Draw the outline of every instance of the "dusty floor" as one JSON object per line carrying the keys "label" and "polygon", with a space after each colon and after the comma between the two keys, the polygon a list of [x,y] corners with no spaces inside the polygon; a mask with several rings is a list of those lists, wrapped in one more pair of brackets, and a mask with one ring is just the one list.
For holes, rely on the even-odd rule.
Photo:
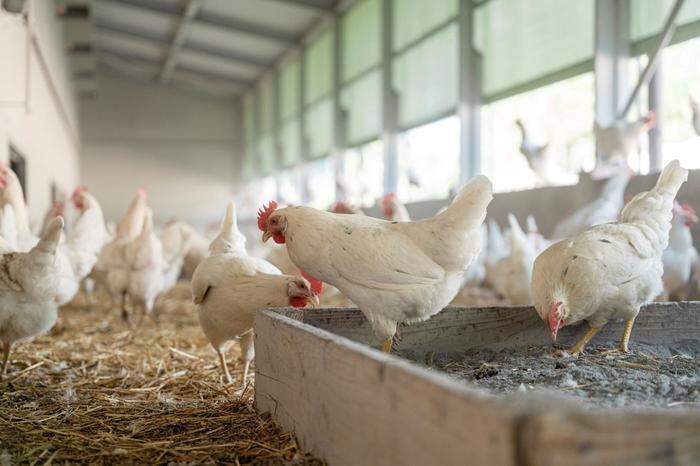
{"label": "dusty floor", "polygon": [[490,350],[471,350],[458,358],[444,356],[435,358],[435,365],[453,377],[499,393],[547,389],[574,396],[590,405],[610,407],[644,407],[649,406],[700,409],[700,340],[689,340],[686,344],[673,348],[631,342],[629,354],[602,353],[614,345],[597,346],[593,345],[580,357],[554,357],[552,346],[542,346],[494,352]]}
{"label": "dusty floor", "polygon": [[[0,465],[66,463],[115,464],[195,464],[208,463],[245,464],[323,464],[300,452],[292,435],[283,432],[271,421],[255,412],[252,407],[252,385],[241,391],[237,382],[232,386],[223,386],[215,355],[198,326],[196,314],[190,308],[171,309],[161,316],[159,328],[148,319],[135,334],[127,331],[117,314],[98,309],[70,308],[61,311],[58,323],[49,334],[18,347],[11,357],[11,367],[0,387]],[[229,351],[229,365],[238,381],[241,374],[236,359],[237,347]]]}

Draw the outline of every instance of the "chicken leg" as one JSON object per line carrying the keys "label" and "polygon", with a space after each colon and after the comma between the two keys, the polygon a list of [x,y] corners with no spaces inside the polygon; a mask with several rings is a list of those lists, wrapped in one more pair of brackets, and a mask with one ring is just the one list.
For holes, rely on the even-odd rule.
{"label": "chicken leg", "polygon": [[9,343],[3,343],[3,354],[2,365],[0,369],[0,381],[3,378],[9,358],[9,356],[11,348],[11,344]]}
{"label": "chicken leg", "polygon": [[240,362],[242,362],[244,366],[243,373],[242,388],[245,388],[247,382],[248,374],[251,362],[253,359],[255,354],[254,347],[254,335],[252,331],[251,331],[239,337],[239,342],[241,347],[241,351]]}
{"label": "chicken leg", "polygon": [[573,356],[577,356],[581,353],[588,342],[599,332],[602,327],[598,327],[590,326],[588,330],[567,352]]}
{"label": "chicken leg", "polygon": [[393,337],[389,337],[384,341],[382,345],[381,350],[386,353],[390,353],[392,348],[393,341]]}
{"label": "chicken leg", "polygon": [[223,371],[225,376],[226,382],[226,383],[231,385],[232,381],[226,362],[225,353],[220,350],[221,349],[216,348],[216,351],[219,357],[222,368]]}
{"label": "chicken leg", "polygon": [[626,321],[619,347],[620,352],[625,353],[629,352],[628,344],[631,333],[635,320],[636,316]]}

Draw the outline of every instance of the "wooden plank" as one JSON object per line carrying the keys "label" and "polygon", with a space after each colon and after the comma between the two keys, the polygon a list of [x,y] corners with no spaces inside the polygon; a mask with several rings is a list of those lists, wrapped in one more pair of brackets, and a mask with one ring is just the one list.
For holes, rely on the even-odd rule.
{"label": "wooden plank", "polygon": [[332,465],[380,464],[385,465],[459,465],[470,464],[503,466],[516,464],[516,411],[497,401],[495,397],[451,381],[444,375],[433,373],[393,356],[382,354],[365,346],[289,318],[272,311],[263,311],[256,314],[255,329],[256,361],[256,409],[270,413],[286,429],[294,431],[302,446],[326,459]]}
{"label": "wooden plank", "polygon": [[[533,308],[528,306],[502,306],[477,308],[449,307],[427,321],[410,325],[403,325],[399,327],[400,337],[396,349],[402,356],[421,361],[429,352],[457,352],[476,347],[486,347],[494,349],[532,345],[545,345],[551,343],[548,330]],[[675,344],[686,338],[700,338],[700,302],[683,302],[679,303],[652,303],[642,309],[633,329],[632,340],[650,344],[661,343]],[[359,310],[344,308],[332,309],[281,311],[284,315],[364,344],[378,345],[369,324]],[[592,344],[618,341],[623,328],[623,321],[612,321],[592,340]],[[573,344],[585,329],[587,324],[564,327],[559,333],[558,343],[566,345]]]}
{"label": "wooden plank", "polygon": [[519,443],[520,457],[523,465],[532,466],[566,465],[571,466],[675,466],[700,464],[700,414],[696,412],[653,412],[635,413],[615,411],[609,412],[600,410],[592,412],[551,412],[530,417],[520,425]]}

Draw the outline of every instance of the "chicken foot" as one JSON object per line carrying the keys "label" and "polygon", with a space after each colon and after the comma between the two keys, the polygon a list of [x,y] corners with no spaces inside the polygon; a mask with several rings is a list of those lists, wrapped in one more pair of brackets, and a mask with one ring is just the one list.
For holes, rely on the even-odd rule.
{"label": "chicken foot", "polygon": [[381,351],[386,353],[390,353],[392,348],[393,342],[393,337],[388,337],[383,343],[381,347]]}
{"label": "chicken foot", "polygon": [[226,381],[227,385],[232,383],[232,379],[229,372],[226,362],[226,360],[225,353],[220,350],[221,349],[216,348],[216,351],[219,357],[220,363],[225,376]]}
{"label": "chicken foot", "polygon": [[[587,332],[566,352],[573,356],[578,356],[583,350],[587,343],[600,331],[602,327],[598,327],[590,326]],[[562,351],[557,351],[558,355],[561,355]]]}
{"label": "chicken foot", "polygon": [[628,346],[631,333],[636,317],[630,319],[626,321],[622,336],[619,344],[617,348],[612,349],[601,352],[601,354],[608,354],[620,352],[621,353],[629,353],[629,349]]}

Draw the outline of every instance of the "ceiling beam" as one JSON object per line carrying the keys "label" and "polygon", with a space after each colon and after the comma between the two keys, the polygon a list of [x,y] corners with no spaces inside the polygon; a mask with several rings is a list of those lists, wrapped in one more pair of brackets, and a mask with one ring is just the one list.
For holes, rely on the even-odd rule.
{"label": "ceiling beam", "polygon": [[202,4],[202,0],[189,0],[181,19],[178,27],[174,35],[165,62],[158,78],[162,84],[167,84],[171,79],[177,63],[178,55],[187,37],[188,30],[191,23],[195,18],[199,12]]}
{"label": "ceiling beam", "polygon": [[[271,65],[269,61],[259,59],[259,58],[221,49],[207,45],[189,41],[182,46],[182,50],[195,52],[225,60],[263,69]],[[169,44],[170,40],[162,35],[149,30],[124,24],[117,24],[104,18],[95,17],[93,20],[93,26],[98,32],[102,31],[130,36],[152,42],[163,44]]]}
{"label": "ceiling beam", "polygon": [[329,2],[321,0],[271,0],[278,3],[290,5],[302,8],[313,11],[317,13],[331,13],[334,11],[335,3],[337,2],[333,1]]}
{"label": "ceiling beam", "polygon": [[[236,86],[248,88],[254,85],[252,81],[212,72],[206,71],[184,66],[179,66],[178,69],[187,72],[201,76],[203,78],[220,81],[226,81]],[[99,46],[99,53],[125,60],[138,62],[151,65],[157,68],[161,67],[161,62],[149,57],[108,47]]]}
{"label": "ceiling beam", "polygon": [[[278,43],[286,46],[298,43],[298,37],[285,31],[281,31],[277,29],[269,28],[234,18],[224,17],[201,10],[196,20],[196,23],[225,29],[231,32],[242,33]],[[126,5],[136,8],[171,16],[182,16],[184,12],[178,5],[158,0],[108,0],[112,3]]]}

